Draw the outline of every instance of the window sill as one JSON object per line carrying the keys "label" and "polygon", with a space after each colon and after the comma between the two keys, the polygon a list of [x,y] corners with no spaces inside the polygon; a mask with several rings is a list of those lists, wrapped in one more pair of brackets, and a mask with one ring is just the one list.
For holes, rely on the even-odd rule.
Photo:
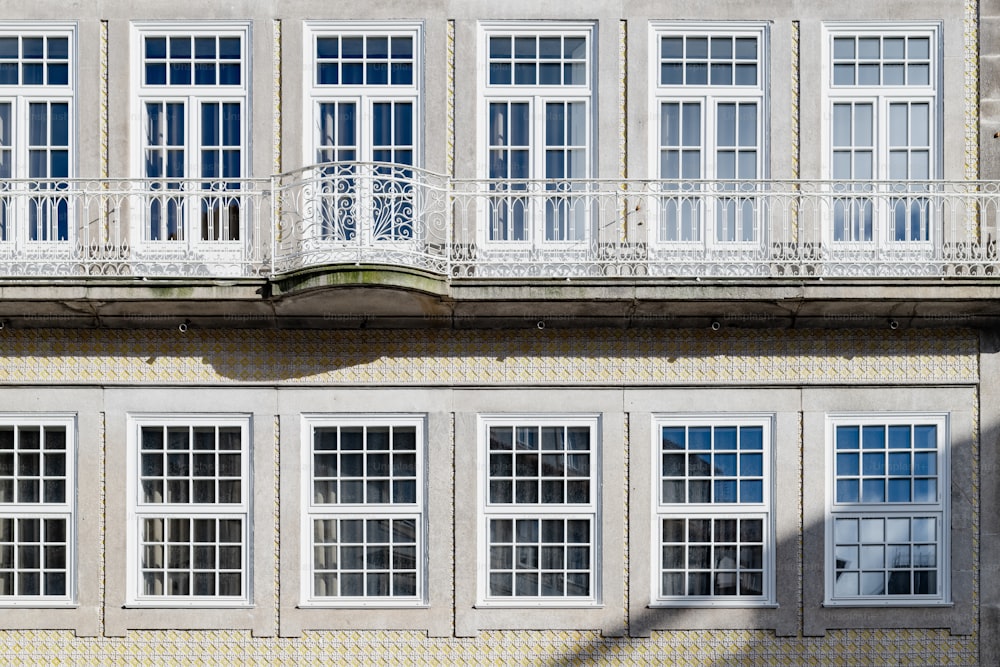
{"label": "window sill", "polygon": [[694,608],[717,609],[721,608],[740,609],[746,608],[755,609],[776,609],[780,607],[777,603],[769,602],[710,601],[664,601],[650,603],[646,608],[653,609],[687,609]]}
{"label": "window sill", "polygon": [[195,609],[216,610],[253,609],[257,606],[244,602],[237,602],[231,603],[217,602],[213,603],[205,602],[143,601],[141,602],[130,602],[122,606],[122,609],[137,609],[144,610],[167,609]]}
{"label": "window sill", "polygon": [[554,603],[550,601],[542,600],[524,601],[488,601],[475,604],[473,608],[482,610],[491,609],[603,609],[604,605],[600,603],[583,601],[579,602],[570,602]]}
{"label": "window sill", "polygon": [[429,604],[422,602],[417,603],[387,602],[351,602],[312,602],[302,603],[296,606],[297,609],[306,610],[333,610],[346,609],[357,610],[361,609],[384,610],[388,609],[411,610],[419,610],[432,608]]}
{"label": "window sill", "polygon": [[954,607],[954,603],[947,601],[923,600],[840,600],[836,601],[824,601],[822,606],[825,608],[857,608],[861,607],[874,608],[949,608]]}

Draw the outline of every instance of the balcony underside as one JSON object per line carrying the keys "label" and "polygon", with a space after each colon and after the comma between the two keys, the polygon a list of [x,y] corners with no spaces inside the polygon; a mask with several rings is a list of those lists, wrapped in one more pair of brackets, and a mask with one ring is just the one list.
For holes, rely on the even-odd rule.
{"label": "balcony underside", "polygon": [[915,279],[855,280],[738,280],[634,279],[625,284],[615,279],[546,280],[528,279],[454,279],[448,282],[384,267],[360,266],[296,276],[295,280],[258,278],[223,280],[152,279],[143,281],[108,279],[86,282],[55,280],[7,280],[0,282],[0,322],[6,328],[335,328],[453,328],[457,329],[597,327],[630,328],[821,328],[1000,327],[1000,282],[989,280],[948,281]]}

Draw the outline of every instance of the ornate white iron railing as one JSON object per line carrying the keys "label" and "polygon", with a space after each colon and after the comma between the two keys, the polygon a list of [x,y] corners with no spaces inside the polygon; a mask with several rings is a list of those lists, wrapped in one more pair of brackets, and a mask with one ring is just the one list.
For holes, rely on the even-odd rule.
{"label": "ornate white iron railing", "polygon": [[175,179],[97,180],[73,179],[65,180],[0,180],[0,275],[52,277],[92,276],[183,277],[246,276],[260,273],[269,260],[270,234],[265,225],[270,214],[269,180],[191,180]]}
{"label": "ornate white iron railing", "polygon": [[277,274],[336,264],[376,264],[407,267],[453,278],[554,277],[932,277],[992,275],[998,264],[996,240],[1000,234],[1000,182],[929,182],[545,180],[518,181],[456,180],[405,165],[341,163],[313,166],[267,179],[222,180],[134,179],[0,180],[0,276],[232,277]]}

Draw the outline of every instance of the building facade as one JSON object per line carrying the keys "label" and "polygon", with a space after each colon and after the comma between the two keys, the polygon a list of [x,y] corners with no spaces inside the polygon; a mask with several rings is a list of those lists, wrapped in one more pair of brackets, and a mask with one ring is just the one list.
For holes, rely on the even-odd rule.
{"label": "building facade", "polygon": [[0,1],[0,564],[0,654],[15,663],[471,664],[993,664],[1000,661],[996,468],[1000,438],[1000,291],[995,283],[1000,196],[997,7],[988,2],[723,3],[709,9],[678,2],[578,2],[572,7],[470,2],[353,4],[305,2],[19,4]]}

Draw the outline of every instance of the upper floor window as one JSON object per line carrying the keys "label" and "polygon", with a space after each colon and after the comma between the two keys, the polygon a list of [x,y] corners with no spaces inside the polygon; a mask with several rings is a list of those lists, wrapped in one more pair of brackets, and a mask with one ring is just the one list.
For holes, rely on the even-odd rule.
{"label": "upper floor window", "polygon": [[[0,179],[30,179],[33,192],[65,189],[65,183],[58,180],[72,177],[75,167],[75,160],[76,40],[76,26],[60,22],[40,24],[13,22],[0,24]],[[0,196],[0,241],[69,241],[72,233],[70,202],[66,196],[46,193],[28,197]],[[0,182],[0,189],[11,189],[11,185]]]}
{"label": "upper floor window", "polygon": [[728,193],[747,190],[735,181],[754,181],[765,174],[767,27],[758,23],[703,24],[686,22],[656,23],[651,26],[653,93],[651,127],[656,128],[657,144],[654,171],[663,182],[655,240],[664,243],[724,244],[738,242],[757,242],[762,238],[761,219],[755,198]]}
{"label": "upper floor window", "polygon": [[131,520],[128,525],[130,566],[127,575],[130,601],[137,604],[197,604],[201,605],[246,604],[250,601],[249,581],[250,435],[247,417],[176,417],[142,416],[130,418],[129,476]]}
{"label": "upper floor window", "polygon": [[658,563],[653,599],[661,603],[690,605],[767,603],[773,600],[773,530],[771,514],[771,419],[766,417],[731,417],[667,416],[654,418],[656,445],[655,451],[657,511],[656,516],[658,541],[654,546],[654,562]]}
{"label": "upper floor window", "polygon": [[[590,215],[584,199],[568,196],[576,187],[566,179],[586,179],[593,174],[593,42],[596,28],[590,24],[525,24],[489,23],[482,26],[481,46],[483,103],[482,120],[484,175],[496,181],[490,190],[512,194],[491,198],[485,241],[574,241],[588,238]],[[541,188],[529,187],[532,180],[544,182]],[[529,194],[541,190],[541,195]]]}
{"label": "upper floor window", "polygon": [[70,603],[75,599],[75,578],[74,573],[76,528],[74,519],[76,499],[75,420],[69,416],[9,416],[0,416],[0,605],[58,605]]}
{"label": "upper floor window", "polygon": [[149,198],[142,234],[143,241],[236,241],[241,235],[240,199],[234,194],[247,169],[249,27],[246,23],[184,24],[151,22],[134,24],[135,59],[137,74],[136,117],[138,175],[150,180],[149,187],[158,194]]}
{"label": "upper floor window", "polygon": [[424,419],[411,416],[340,417],[311,415],[303,419],[308,443],[307,479],[303,534],[306,538],[303,553],[308,554],[303,569],[303,600],[313,604],[341,605],[362,604],[417,604],[425,600]]}
{"label": "upper floor window", "polygon": [[939,30],[937,25],[881,24],[829,24],[825,32],[826,78],[828,173],[833,180],[852,182],[841,189],[846,194],[835,201],[828,237],[833,243],[902,242],[931,242],[934,229],[931,199],[918,193],[926,187],[918,183],[900,188],[898,183],[879,186],[878,181],[924,181],[938,177],[940,155]]}
{"label": "upper floor window", "polygon": [[320,195],[320,228],[317,232],[325,241],[355,241],[359,235],[370,241],[402,241],[414,238],[413,166],[419,165],[421,114],[420,98],[421,90],[422,26],[414,23],[392,22],[371,25],[359,22],[310,21],[306,25],[306,88],[310,100],[305,112],[311,138],[306,141],[306,164],[322,164],[318,172],[324,182]]}
{"label": "upper floor window", "polygon": [[593,603],[599,599],[597,574],[599,533],[597,523],[599,500],[598,462],[599,454],[597,417],[546,418],[482,417],[481,422],[481,452],[486,461],[486,474],[482,482],[483,510],[480,597],[486,603],[546,604]]}
{"label": "upper floor window", "polygon": [[893,415],[837,415],[828,417],[830,480],[828,485],[829,515],[827,526],[826,600],[828,604],[924,604],[948,602],[948,450],[947,421],[944,415]]}

